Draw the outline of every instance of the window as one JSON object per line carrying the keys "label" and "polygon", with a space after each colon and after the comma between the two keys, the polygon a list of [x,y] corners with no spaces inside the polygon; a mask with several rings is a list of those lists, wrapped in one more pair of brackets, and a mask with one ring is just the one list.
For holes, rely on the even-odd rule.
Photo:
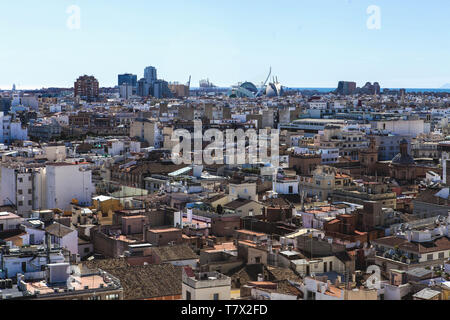
{"label": "window", "polygon": [[87,299],[90,300],[101,300],[101,297],[99,296],[91,296]]}
{"label": "window", "polygon": [[28,205],[31,206],[32,204],[32,200],[28,200]]}
{"label": "window", "polygon": [[18,192],[19,195],[22,195],[23,193],[22,189],[19,189]]}
{"label": "window", "polygon": [[23,178],[18,178],[19,183],[22,183],[23,182]]}
{"label": "window", "polygon": [[186,291],[186,300],[192,300],[190,291]]}
{"label": "window", "polygon": [[28,189],[28,194],[32,194],[32,189]]}
{"label": "window", "polygon": [[119,294],[108,294],[110,295],[106,295],[105,299],[108,300],[119,300]]}
{"label": "window", "polygon": [[444,259],[445,258],[445,254],[446,253],[442,252],[440,253],[439,254],[439,259]]}
{"label": "window", "polygon": [[427,261],[432,261],[433,259],[433,254],[428,254],[427,257]]}
{"label": "window", "polygon": [[23,206],[23,201],[19,201],[18,204],[18,206]]}
{"label": "window", "polygon": [[90,247],[86,247],[85,249],[84,247],[84,253],[88,253],[90,249],[88,248]]}
{"label": "window", "polygon": [[213,300],[219,300],[219,294],[217,293],[215,293],[213,297]]}

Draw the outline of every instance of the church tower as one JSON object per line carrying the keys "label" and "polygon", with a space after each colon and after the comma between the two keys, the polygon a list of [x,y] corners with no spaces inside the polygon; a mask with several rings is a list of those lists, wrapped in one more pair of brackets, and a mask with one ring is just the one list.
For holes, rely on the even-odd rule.
{"label": "church tower", "polygon": [[369,175],[374,175],[376,171],[376,165],[378,161],[378,149],[376,145],[376,141],[374,137],[370,137],[370,143],[368,148],[360,151],[359,157],[361,165],[364,168],[362,174]]}

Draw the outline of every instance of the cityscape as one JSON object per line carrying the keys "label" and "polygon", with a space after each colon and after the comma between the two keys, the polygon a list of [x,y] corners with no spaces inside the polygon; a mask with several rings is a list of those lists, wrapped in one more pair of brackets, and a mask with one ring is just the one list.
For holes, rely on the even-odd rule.
{"label": "cityscape", "polygon": [[[333,87],[295,86],[279,64],[268,62],[255,73],[229,83],[214,71],[203,76],[186,62],[184,82],[170,79],[169,72],[150,59],[138,73],[115,71],[115,77],[103,83],[95,68],[85,68],[60,86],[28,88],[13,83],[0,89],[0,301],[26,300],[135,300],[184,302],[179,315],[217,316],[220,312],[239,315],[238,305],[251,305],[248,315],[266,316],[271,301],[280,300],[301,304],[310,301],[450,301],[450,84],[423,86],[386,87],[384,79],[353,79],[344,74]],[[191,304],[197,301],[232,301],[221,309]],[[11,81],[0,73],[0,83]]]}

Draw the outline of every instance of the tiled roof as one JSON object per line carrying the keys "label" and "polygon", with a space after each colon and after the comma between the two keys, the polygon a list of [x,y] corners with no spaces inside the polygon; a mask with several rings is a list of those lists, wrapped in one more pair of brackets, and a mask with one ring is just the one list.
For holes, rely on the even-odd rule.
{"label": "tiled roof", "polygon": [[138,266],[110,269],[104,270],[119,279],[124,291],[124,300],[138,300],[181,295],[182,291],[182,267],[176,267],[171,264],[165,264]]}
{"label": "tiled roof", "polygon": [[406,239],[394,236],[390,236],[372,241],[375,243],[391,247],[399,246],[397,247],[401,250],[420,253],[421,254],[442,251],[446,250],[450,250],[450,240],[448,237],[444,237],[434,240],[434,241],[418,243],[414,242],[410,242]]}
{"label": "tiled roof", "polygon": [[117,258],[115,259],[104,259],[92,260],[83,262],[83,265],[92,270],[101,269],[106,271],[108,269],[123,268],[128,267],[130,266],[124,258]]}
{"label": "tiled roof", "polygon": [[189,246],[185,245],[176,245],[174,246],[153,247],[152,250],[161,260],[163,262],[179,260],[189,260],[198,259],[199,257]]}
{"label": "tiled roof", "polygon": [[236,209],[248,204],[254,201],[252,200],[238,199],[224,205],[224,208],[231,209]]}
{"label": "tiled roof", "polygon": [[46,228],[45,231],[52,235],[56,236],[61,238],[75,231],[75,230],[72,229],[59,223],[54,223]]}

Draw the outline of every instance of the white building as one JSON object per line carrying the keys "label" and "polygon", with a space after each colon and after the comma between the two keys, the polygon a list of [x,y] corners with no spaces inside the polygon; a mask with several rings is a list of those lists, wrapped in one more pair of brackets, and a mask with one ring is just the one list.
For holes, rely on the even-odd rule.
{"label": "white building", "polygon": [[26,280],[43,279],[46,275],[46,271],[42,268],[48,264],[48,258],[49,256],[50,263],[60,263],[65,262],[65,258],[61,250],[56,249],[52,249],[47,256],[45,249],[35,250],[31,249],[31,250],[25,248],[12,251],[8,254],[2,254],[0,251],[0,278],[7,278],[11,279],[16,277],[18,273],[23,274]]}
{"label": "white building", "polygon": [[52,113],[56,113],[61,112],[62,108],[61,109],[61,105],[51,105],[49,108],[49,112]]}
{"label": "white building", "polygon": [[296,177],[291,177],[277,178],[273,183],[273,190],[280,194],[290,195],[291,194],[299,194],[299,181],[300,181],[298,176],[294,176]]}
{"label": "white building", "polygon": [[11,127],[10,129],[11,121],[11,116],[5,115],[4,112],[0,112],[0,142],[10,142],[11,140]]}
{"label": "white building", "polygon": [[46,158],[50,161],[54,162],[58,162],[65,161],[67,156],[66,148],[63,144],[62,146],[47,146],[43,147],[43,149],[45,153]]}
{"label": "white building", "polygon": [[23,220],[20,216],[14,214],[9,212],[0,212],[0,232],[10,230],[14,230],[18,229],[19,226]]}
{"label": "white building", "polygon": [[312,278],[306,277],[302,286],[304,294],[304,300],[344,300],[344,290],[339,289],[334,286],[329,282],[326,283]]}
{"label": "white building", "polygon": [[189,267],[183,268],[182,283],[182,300],[231,300],[231,278],[217,272],[200,273],[194,274],[193,270]]}
{"label": "white building", "polygon": [[46,183],[45,168],[36,166],[34,167],[27,167],[11,164],[13,165],[3,165],[1,168],[0,195],[0,205],[12,205],[17,207],[17,212],[20,216],[29,217],[33,209],[45,208]]}
{"label": "white building", "polygon": [[51,239],[51,243],[55,245],[60,248],[64,248],[70,251],[71,255],[78,255],[78,234],[77,230],[74,230],[66,226],[59,223],[55,223],[44,229],[50,235]]}
{"label": "white building", "polygon": [[339,154],[339,148],[327,148],[325,149],[320,149],[322,159],[321,163],[324,164],[328,164],[337,163],[338,160],[340,155]]}
{"label": "white building", "polygon": [[58,208],[62,210],[70,210],[72,201],[76,199],[80,205],[91,205],[92,195],[94,191],[94,187],[92,183],[92,174],[91,170],[83,168],[82,164],[60,163],[48,164],[46,169],[47,183],[47,208],[53,209]]}
{"label": "white building", "polygon": [[133,86],[126,84],[119,86],[119,94],[121,99],[125,99],[126,100],[130,99],[133,93]]}
{"label": "white building", "polygon": [[26,217],[30,217],[33,210],[54,209],[70,210],[70,203],[75,199],[81,204],[90,205],[94,187],[92,183],[92,178],[91,171],[82,164],[61,163],[47,164],[46,166],[37,164],[27,165],[16,163],[4,164],[0,169],[1,174],[0,187],[0,205],[12,205],[17,207],[17,213],[21,216]]}
{"label": "white building", "polygon": [[121,155],[124,151],[125,145],[123,141],[120,141],[116,139],[110,142],[110,146],[108,146],[108,154],[112,156],[114,156]]}
{"label": "white building", "polygon": [[371,122],[371,126],[372,130],[378,130],[399,135],[411,137],[416,137],[417,135],[425,133],[426,134],[430,133],[430,127],[425,124],[424,120],[419,119],[417,120],[397,120],[377,121]]}
{"label": "white building", "polygon": [[327,105],[328,105],[326,101],[313,101],[315,102],[310,102],[309,105],[310,109],[317,110],[323,110],[327,109]]}
{"label": "white building", "polygon": [[10,123],[10,140],[12,141],[17,140],[21,141],[28,140],[28,130],[27,128],[22,126],[21,122],[16,122],[16,121]]}

